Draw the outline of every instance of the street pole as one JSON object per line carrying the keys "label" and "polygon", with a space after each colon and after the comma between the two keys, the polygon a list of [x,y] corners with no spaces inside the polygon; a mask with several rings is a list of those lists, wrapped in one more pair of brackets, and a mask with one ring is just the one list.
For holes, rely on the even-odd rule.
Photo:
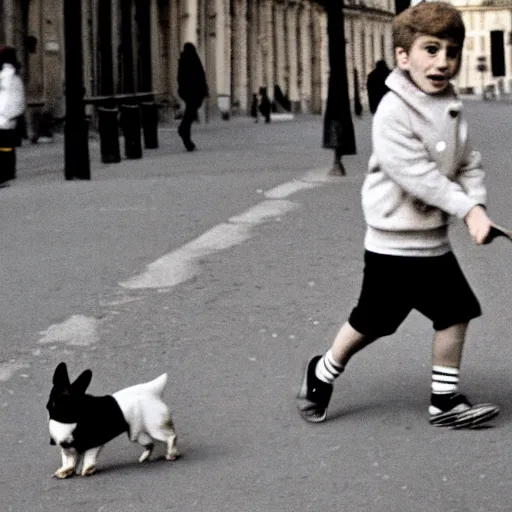
{"label": "street pole", "polygon": [[82,31],[82,0],[64,0],[64,28],[65,50],[65,112],[64,168],[65,180],[71,180],[75,179],[90,180],[90,167],[88,141],[88,126],[85,118],[84,99]]}
{"label": "street pole", "polygon": [[327,17],[327,24],[330,74],[329,78],[327,103],[324,117],[323,148],[334,149],[334,161],[331,174],[341,176],[345,175],[345,170],[342,161],[342,156],[356,154],[356,145],[354,129],[351,115],[347,75],[343,2],[339,0],[317,0],[325,9]]}

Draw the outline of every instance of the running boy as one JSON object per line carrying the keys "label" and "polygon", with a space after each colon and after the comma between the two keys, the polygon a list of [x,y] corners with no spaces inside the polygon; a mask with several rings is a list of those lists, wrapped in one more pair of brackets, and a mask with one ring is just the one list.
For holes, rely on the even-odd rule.
{"label": "running boy", "polygon": [[397,67],[389,76],[386,83],[390,90],[380,103],[373,121],[373,152],[369,162],[369,171],[362,189],[362,205],[367,227],[365,239],[365,269],[359,301],[325,355],[313,357],[307,365],[298,404],[301,415],[308,422],[324,421],[333,388],[333,384],[353,355],[380,337],[394,333],[412,309],[416,309],[432,321],[434,330],[431,404],[429,408],[430,423],[437,426],[470,427],[490,420],[499,413],[499,408],[491,404],[473,405],[458,389],[462,350],[469,321],[481,314],[479,303],[464,276],[452,251],[448,236],[449,218],[453,216],[464,220],[475,244],[485,243],[492,225],[485,209],[486,193],[479,153],[472,148],[467,136],[467,125],[462,115],[461,105],[449,81],[459,72],[465,29],[461,16],[455,8],[445,3],[429,2],[409,8],[396,17],[393,24],[393,37]]}

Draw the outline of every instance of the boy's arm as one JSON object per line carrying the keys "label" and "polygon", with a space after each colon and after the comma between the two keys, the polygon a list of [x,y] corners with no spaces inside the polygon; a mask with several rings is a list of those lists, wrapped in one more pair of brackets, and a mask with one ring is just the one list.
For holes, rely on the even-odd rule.
{"label": "boy's arm", "polygon": [[438,208],[461,219],[465,218],[469,211],[480,202],[469,196],[460,184],[451,180],[438,171],[436,162],[432,161],[424,145],[409,128],[403,106],[387,103],[385,109],[379,109],[374,120],[372,132],[373,140],[373,151],[380,168],[385,173],[403,189],[412,196],[427,204]]}
{"label": "boy's arm", "polygon": [[462,166],[459,168],[456,180],[462,187],[468,196],[476,200],[480,205],[486,205],[487,193],[484,183],[485,174],[481,166],[481,156],[479,152],[469,146],[466,152]]}

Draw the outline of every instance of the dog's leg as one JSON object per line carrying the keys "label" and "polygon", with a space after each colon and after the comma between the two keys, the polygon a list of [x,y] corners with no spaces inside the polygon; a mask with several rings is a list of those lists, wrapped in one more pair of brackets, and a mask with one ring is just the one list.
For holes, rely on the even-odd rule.
{"label": "dog's leg", "polygon": [[57,470],[54,474],[55,478],[63,479],[74,476],[76,467],[78,462],[78,455],[75,449],[61,449],[62,467]]}
{"label": "dog's leg", "polygon": [[169,418],[164,421],[164,422],[159,429],[158,436],[154,437],[159,440],[167,443],[166,460],[174,460],[178,459],[181,455],[177,448],[176,449],[177,436],[174,425],[171,419]]}
{"label": "dog's leg", "polygon": [[81,476],[89,476],[93,474],[96,470],[96,466],[97,458],[103,446],[98,447],[94,448],[85,451],[83,458],[83,466]]}
{"label": "dog's leg", "polygon": [[153,439],[145,432],[141,432],[137,438],[137,442],[143,446],[144,446],[145,450],[139,459],[140,463],[147,461],[152,453],[154,446]]}
{"label": "dog's leg", "polygon": [[174,460],[178,459],[181,455],[177,448],[176,449],[177,436],[174,430],[173,429],[173,433],[167,438],[167,446],[166,459],[169,460]]}

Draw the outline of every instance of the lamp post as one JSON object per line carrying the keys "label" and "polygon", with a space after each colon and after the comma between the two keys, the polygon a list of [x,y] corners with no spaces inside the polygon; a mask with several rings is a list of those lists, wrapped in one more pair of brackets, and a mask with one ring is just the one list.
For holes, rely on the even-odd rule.
{"label": "lamp post", "polygon": [[324,117],[323,138],[323,148],[334,149],[334,160],[331,175],[343,176],[346,174],[342,161],[342,156],[356,154],[356,146],[354,129],[351,115],[346,64],[345,38],[343,4],[343,0],[314,0],[324,7],[327,17],[327,25],[330,73],[329,78],[327,103]]}
{"label": "lamp post", "polygon": [[64,172],[66,180],[78,179],[83,180],[90,180],[90,167],[88,143],[88,130],[84,107],[83,56],[82,33],[82,0],[64,0],[64,29],[65,51],[65,109]]}

